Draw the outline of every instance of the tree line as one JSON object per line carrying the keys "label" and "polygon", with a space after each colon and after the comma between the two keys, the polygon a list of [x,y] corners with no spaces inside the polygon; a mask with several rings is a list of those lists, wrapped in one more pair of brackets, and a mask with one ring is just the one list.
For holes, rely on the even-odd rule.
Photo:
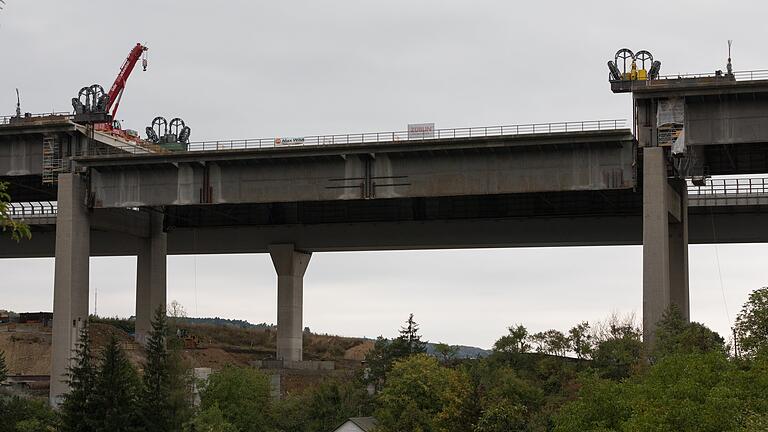
{"label": "tree line", "polygon": [[[378,420],[377,432],[419,431],[423,432],[596,431],[726,431],[743,432],[768,430],[768,287],[753,292],[739,314],[734,327],[738,347],[728,346],[721,336],[700,323],[688,322],[676,308],[669,309],[658,324],[656,343],[651,351],[645,350],[640,329],[631,320],[615,317],[594,325],[582,321],[566,332],[551,330],[532,334],[522,325],[513,325],[497,340],[489,357],[474,359],[456,359],[451,346],[439,343],[436,356],[429,356],[412,314],[394,339],[377,338],[364,366],[354,378],[327,380],[303,392],[272,399],[269,377],[257,369],[229,366],[212,374],[206,383],[194,383],[162,310],[155,314],[142,372],[135,370],[114,337],[97,356],[85,328],[69,376],[71,389],[57,413],[42,404],[11,397],[0,397],[0,432],[75,431],[150,431],[305,432],[330,431],[351,416],[373,416]],[[200,404],[195,407],[192,402],[192,385],[200,387]],[[6,371],[0,354],[0,379]]]}

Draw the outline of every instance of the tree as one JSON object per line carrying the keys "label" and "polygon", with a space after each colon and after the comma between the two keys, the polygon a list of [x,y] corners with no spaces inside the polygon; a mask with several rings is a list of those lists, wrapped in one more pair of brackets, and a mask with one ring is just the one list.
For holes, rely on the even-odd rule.
{"label": "tree", "polygon": [[476,425],[473,432],[512,432],[525,431],[527,426],[527,411],[524,406],[512,404],[508,402],[501,402],[491,406],[483,412]]}
{"label": "tree", "polygon": [[528,338],[528,330],[522,325],[518,325],[516,326],[512,326],[508,328],[509,334],[501,337],[494,345],[494,350],[498,352],[513,353],[526,353],[531,349]]}
{"label": "tree", "polygon": [[455,359],[459,351],[459,347],[443,343],[439,343],[434,346],[435,353],[439,355],[443,363],[447,363]]}
{"label": "tree", "polygon": [[687,322],[677,306],[673,305],[665,313],[657,325],[656,336],[656,342],[653,355],[657,358],[673,354],[682,354],[703,353],[715,351],[722,352],[726,351],[724,339],[702,324],[694,322]]}
{"label": "tree", "polygon": [[51,432],[56,431],[56,414],[50,407],[47,402],[23,398],[16,396],[6,397],[0,395],[0,432]]}
{"label": "tree", "polygon": [[31,233],[29,228],[26,224],[13,220],[9,211],[9,203],[11,198],[7,191],[8,189],[8,184],[4,182],[0,182],[0,227],[3,232],[10,232],[11,237],[18,242],[25,238],[27,239],[31,238]]}
{"label": "tree", "polygon": [[116,337],[112,335],[102,354],[98,372],[95,379],[94,390],[92,398],[91,411],[88,416],[91,420],[92,430],[96,432],[119,432],[136,430],[139,423],[138,414],[138,389],[140,382],[136,373],[120,346]]}
{"label": "tree", "polygon": [[269,431],[271,426],[271,403],[270,394],[271,390],[269,379],[266,375],[256,369],[228,366],[223,369],[211,375],[207,384],[201,392],[201,407],[204,412],[216,404],[220,408],[225,420],[241,431],[256,432]]}
{"label": "tree", "polygon": [[0,383],[4,382],[7,378],[7,372],[8,372],[5,360],[5,355],[3,351],[0,351]]}
{"label": "tree", "polygon": [[408,318],[405,326],[400,329],[400,335],[398,338],[404,345],[408,354],[410,355],[422,353],[426,353],[426,343],[421,341],[421,337],[418,333],[419,329],[419,325],[415,322],[413,313],[411,313]]}
{"label": "tree", "polygon": [[183,378],[177,373],[172,374],[172,360],[179,360],[170,355],[167,347],[168,343],[168,328],[164,308],[159,307],[155,312],[152,322],[152,329],[149,333],[147,343],[147,359],[144,369],[142,395],[140,400],[143,429],[150,432],[180,431],[183,424],[186,404],[184,400],[174,396],[173,390],[179,386],[177,381]]}
{"label": "tree", "polygon": [[569,332],[570,349],[574,352],[579,359],[587,358],[591,355],[592,347],[592,338],[590,334],[590,326],[588,322],[584,321],[570,329]]}
{"label": "tree", "polygon": [[354,380],[345,380],[327,379],[301,393],[290,395],[275,403],[275,427],[277,431],[294,432],[330,431],[348,418],[371,414],[370,398],[361,382]]}
{"label": "tree", "polygon": [[68,375],[69,392],[64,396],[60,409],[61,427],[62,432],[89,432],[93,430],[89,416],[92,412],[92,396],[94,392],[94,378],[96,370],[92,358],[89,326],[87,322],[80,332],[80,338],[74,356],[74,365],[69,368]]}
{"label": "tree", "polygon": [[240,432],[237,427],[236,427],[226,420],[223,413],[217,404],[214,404],[200,412],[190,423],[190,430],[197,432]]}
{"label": "tree", "polygon": [[421,354],[426,352],[426,343],[421,341],[421,337],[418,333],[419,327],[413,318],[413,314],[410,314],[405,326],[400,329],[400,335],[392,341],[388,340],[382,337],[377,338],[373,348],[366,356],[366,362],[368,369],[367,382],[374,383],[379,387],[395,361],[417,354]]}
{"label": "tree", "polygon": [[618,379],[629,377],[632,371],[632,367],[641,361],[643,349],[640,330],[629,321],[621,322],[614,320],[607,325],[607,329],[602,331],[592,352],[593,365],[605,378]]}
{"label": "tree", "polygon": [[753,357],[760,353],[764,353],[768,354],[768,287],[763,287],[752,292],[749,296],[748,300],[744,305],[736,320],[735,328],[738,340],[738,345],[742,353],[749,357]]}
{"label": "tree", "polygon": [[539,337],[541,340],[540,344],[543,349],[541,352],[553,355],[564,356],[569,346],[569,340],[563,333],[557,330],[552,329],[542,333],[538,333],[533,337]]}
{"label": "tree", "polygon": [[387,377],[385,385],[378,397],[378,406],[375,415],[379,423],[378,430],[385,432],[416,431],[427,432],[443,432],[463,430],[471,430],[470,419],[465,414],[466,407],[470,391],[469,381],[466,375],[458,371],[442,367],[435,358],[422,354],[418,354],[396,362]]}

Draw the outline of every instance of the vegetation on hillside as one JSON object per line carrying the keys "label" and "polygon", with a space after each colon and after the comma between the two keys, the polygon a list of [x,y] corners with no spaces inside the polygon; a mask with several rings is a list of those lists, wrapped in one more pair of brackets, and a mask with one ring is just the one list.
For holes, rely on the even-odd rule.
{"label": "vegetation on hillside", "polygon": [[[531,334],[523,325],[514,325],[496,342],[492,354],[482,359],[456,359],[449,346],[440,346],[440,356],[428,356],[412,315],[394,340],[379,339],[368,356],[368,369],[355,378],[331,380],[279,400],[272,398],[269,378],[258,369],[230,366],[215,372],[202,387],[199,406],[193,408],[186,366],[173,353],[179,349],[163,315],[156,314],[142,377],[126,360],[114,338],[97,357],[91,353],[86,329],[70,374],[71,389],[58,415],[39,403],[8,397],[0,398],[0,431],[121,431],[136,430],[258,432],[306,432],[329,431],[349,417],[373,415],[378,419],[377,432],[419,431],[424,432],[595,431],[724,431],[743,432],[768,430],[768,287],[755,291],[735,321],[739,356],[734,355],[721,337],[700,323],[688,323],[675,308],[669,310],[658,325],[657,342],[652,352],[644,352],[640,332],[632,320],[613,317],[594,326],[581,322],[567,332],[549,331]],[[377,390],[372,396],[367,390],[372,387]]]}

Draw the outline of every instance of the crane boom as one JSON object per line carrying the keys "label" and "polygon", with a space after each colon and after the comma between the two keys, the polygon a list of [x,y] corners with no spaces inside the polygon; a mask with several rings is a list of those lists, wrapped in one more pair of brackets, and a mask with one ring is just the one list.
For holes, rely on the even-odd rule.
{"label": "crane boom", "polygon": [[[108,93],[107,111],[111,111],[112,118],[115,118],[119,103],[128,78],[132,72],[137,62],[148,49],[148,48],[140,43],[137,43],[131,51],[122,66],[118,75]],[[146,70],[147,64],[146,58],[144,58],[143,65],[143,69]]]}

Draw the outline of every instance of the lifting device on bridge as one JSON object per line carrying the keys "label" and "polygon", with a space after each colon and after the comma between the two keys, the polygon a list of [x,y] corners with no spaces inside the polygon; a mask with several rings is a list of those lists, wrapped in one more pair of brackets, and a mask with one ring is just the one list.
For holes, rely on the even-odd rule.
{"label": "lifting device on bridge", "polygon": [[[618,50],[613,61],[608,61],[608,66],[610,73],[610,81],[617,81],[652,80],[658,78],[661,66],[661,62],[657,60],[655,62],[652,55],[649,51],[643,50],[634,53],[626,47]],[[623,69],[621,71],[618,66],[621,60]],[[642,62],[639,69],[637,64],[637,61]],[[651,68],[646,70],[646,62]]]}
{"label": "lifting device on bridge", "polygon": [[81,123],[94,124],[96,130],[114,132],[118,135],[125,135],[115,118],[128,78],[141,58],[143,70],[146,71],[147,65],[147,59],[146,55],[148,48],[138,42],[129,53],[108,93],[106,93],[101,85],[97,84],[84,87],[78,92],[78,97],[72,99],[76,122]]}

